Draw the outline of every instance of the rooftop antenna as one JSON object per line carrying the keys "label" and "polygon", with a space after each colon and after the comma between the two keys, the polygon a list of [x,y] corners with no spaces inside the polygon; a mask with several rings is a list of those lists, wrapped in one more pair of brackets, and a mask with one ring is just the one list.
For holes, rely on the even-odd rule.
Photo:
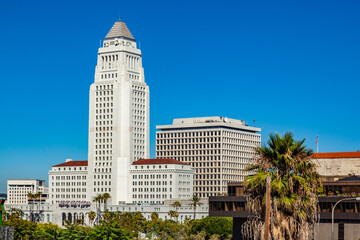
{"label": "rooftop antenna", "polygon": [[139,40],[139,49],[141,49],[141,42]]}
{"label": "rooftop antenna", "polygon": [[100,39],[100,49],[101,47],[102,39],[101,41]]}

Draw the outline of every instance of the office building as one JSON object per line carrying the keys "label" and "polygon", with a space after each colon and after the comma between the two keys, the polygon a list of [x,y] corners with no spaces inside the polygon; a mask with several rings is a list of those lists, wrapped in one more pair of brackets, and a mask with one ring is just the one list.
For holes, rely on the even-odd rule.
{"label": "office building", "polygon": [[164,204],[164,201],[168,199],[183,200],[190,200],[193,194],[193,171],[189,164],[172,159],[140,159],[133,163],[131,167],[130,173],[132,177],[132,203],[139,203]]}
{"label": "office building", "polygon": [[29,199],[28,197],[28,193],[37,194],[35,193],[41,192],[44,194],[43,201],[45,200],[48,190],[46,186],[45,185],[45,180],[29,179],[14,179],[10,180],[10,178],[7,182],[7,203],[9,204],[13,204],[18,205],[27,204]]}
{"label": "office building", "polygon": [[226,193],[228,182],[242,181],[249,174],[243,170],[250,165],[254,156],[254,147],[260,146],[261,142],[260,128],[247,126],[242,120],[238,120],[221,117],[201,117],[199,118],[192,118],[174,119],[172,125],[165,125],[157,126],[156,141],[156,158],[172,158],[184,162],[189,163],[194,171],[194,193],[203,198]]}
{"label": "office building", "polygon": [[52,168],[49,172],[49,204],[57,204],[61,202],[80,201],[84,201],[89,200],[87,196],[87,192],[88,165],[88,161],[74,161],[71,159],[66,159],[66,162],[52,166]]}
{"label": "office building", "polygon": [[117,204],[131,201],[131,191],[130,166],[136,160],[149,157],[149,89],[145,82],[141,51],[137,47],[136,41],[124,22],[119,19],[113,26],[103,41],[103,45],[98,51],[97,64],[95,72],[95,81],[90,88],[89,135],[88,171],[89,177],[89,199],[99,194],[110,193],[109,204]]}

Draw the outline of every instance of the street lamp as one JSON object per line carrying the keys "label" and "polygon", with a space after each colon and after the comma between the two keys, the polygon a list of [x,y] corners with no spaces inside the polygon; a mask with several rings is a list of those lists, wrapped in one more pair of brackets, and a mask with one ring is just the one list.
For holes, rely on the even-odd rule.
{"label": "street lamp", "polygon": [[352,198],[347,198],[341,199],[335,203],[334,207],[332,209],[332,218],[331,233],[331,239],[334,240],[334,212],[337,205],[339,203],[343,201],[353,200],[360,201],[360,197],[354,197]]}

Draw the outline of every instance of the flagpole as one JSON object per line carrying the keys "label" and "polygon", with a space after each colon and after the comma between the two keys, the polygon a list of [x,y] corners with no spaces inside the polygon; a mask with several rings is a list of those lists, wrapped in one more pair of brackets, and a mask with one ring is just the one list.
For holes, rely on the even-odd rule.
{"label": "flagpole", "polygon": [[318,138],[319,136],[317,134],[317,141],[316,139],[317,149],[317,154],[319,151],[319,146],[318,141],[319,139]]}

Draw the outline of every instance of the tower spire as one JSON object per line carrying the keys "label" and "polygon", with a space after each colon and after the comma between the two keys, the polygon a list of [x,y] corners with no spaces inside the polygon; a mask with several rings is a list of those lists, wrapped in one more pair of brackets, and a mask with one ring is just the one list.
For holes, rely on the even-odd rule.
{"label": "tower spire", "polygon": [[105,40],[116,38],[124,38],[132,40],[135,40],[133,36],[127,26],[122,20],[120,16],[120,19],[116,22],[115,22],[113,26],[108,33],[105,38]]}

